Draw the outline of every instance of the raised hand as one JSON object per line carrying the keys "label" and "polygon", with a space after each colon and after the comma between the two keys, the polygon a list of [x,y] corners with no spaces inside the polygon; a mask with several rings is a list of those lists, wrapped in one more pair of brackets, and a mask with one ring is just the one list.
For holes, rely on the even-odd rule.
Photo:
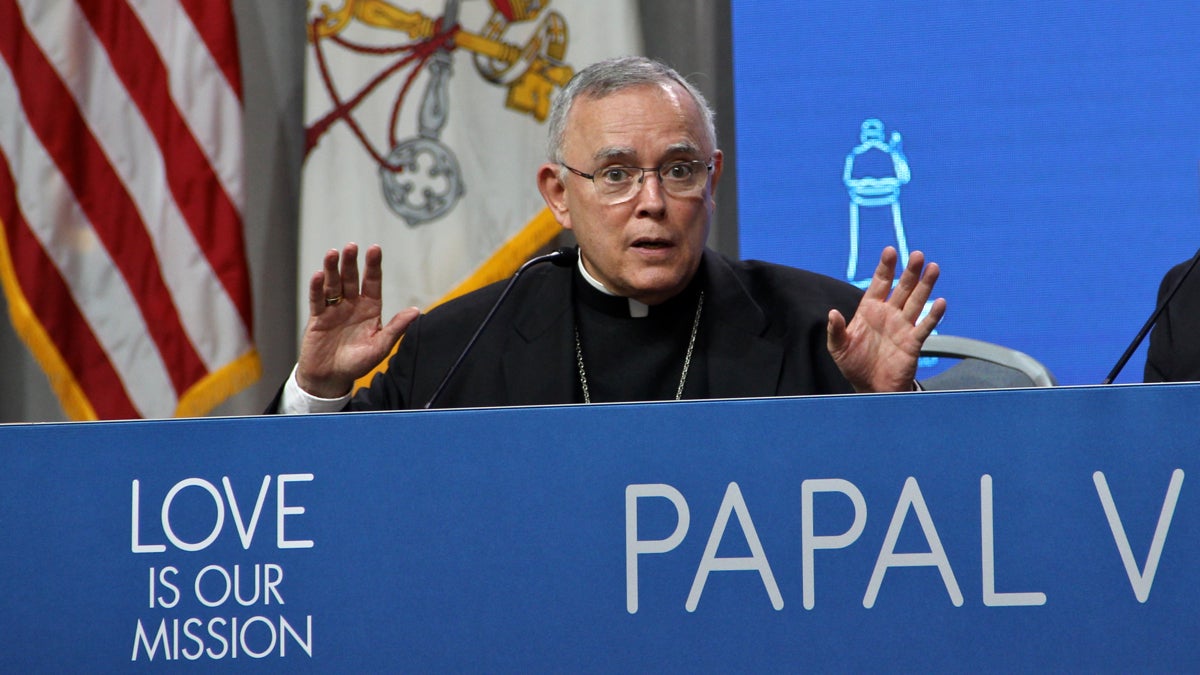
{"label": "raised hand", "polygon": [[888,246],[883,252],[872,279],[849,325],[839,311],[831,310],[828,317],[827,344],[829,351],[842,373],[859,392],[907,391],[912,390],[921,347],[945,313],[946,301],[941,298],[935,300],[928,314],[917,323],[941,271],[935,262],[925,266],[923,252],[914,251],[894,290],[892,286],[898,256],[894,248]]}
{"label": "raised hand", "polygon": [[382,303],[382,251],[378,245],[368,247],[360,285],[357,244],[348,243],[340,254],[335,248],[324,254],[323,268],[311,277],[309,289],[309,318],[304,331],[296,375],[299,386],[311,395],[324,398],[336,398],[349,393],[355,380],[367,373],[384,359],[407,328],[420,315],[418,308],[410,308],[396,314],[385,324],[381,323]]}

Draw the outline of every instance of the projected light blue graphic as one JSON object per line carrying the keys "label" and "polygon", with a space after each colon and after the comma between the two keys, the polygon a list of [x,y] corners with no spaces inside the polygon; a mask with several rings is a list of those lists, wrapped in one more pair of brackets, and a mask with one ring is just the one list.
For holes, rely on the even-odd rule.
{"label": "projected light blue graphic", "polygon": [[849,192],[850,202],[849,211],[850,249],[846,275],[847,280],[864,289],[870,282],[873,266],[869,266],[864,278],[858,278],[860,212],[863,207],[870,211],[885,207],[889,212],[902,267],[908,264],[909,252],[901,215],[900,188],[912,179],[908,163],[902,149],[900,133],[893,131],[889,142],[885,143],[884,124],[880,119],[871,118],[862,122],[859,144],[846,156],[843,177],[843,181]]}
{"label": "projected light blue graphic", "polygon": [[[1191,3],[1130,0],[1010,0],[990,3],[955,0],[732,0],[736,142],[729,156],[737,163],[739,255],[801,267],[862,285],[886,245],[904,254],[919,250],[942,267],[936,294],[949,302],[939,333],[983,340],[1023,351],[1048,366],[1061,384],[1099,384],[1153,310],[1160,280],[1170,266],[1188,259],[1200,244],[1200,54],[1200,14]],[[1118,382],[1141,381],[1145,346],[1123,370]]]}

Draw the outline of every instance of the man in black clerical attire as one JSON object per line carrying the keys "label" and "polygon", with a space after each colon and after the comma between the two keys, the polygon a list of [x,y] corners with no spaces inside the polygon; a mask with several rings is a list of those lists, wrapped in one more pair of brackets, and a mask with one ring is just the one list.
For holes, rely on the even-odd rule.
{"label": "man in black clerical attire", "polygon": [[[920,347],[945,312],[945,301],[938,298],[925,318],[919,317],[939,273],[915,251],[893,291],[897,252],[886,248],[866,293],[830,277],[772,264],[731,260],[705,248],[724,158],[716,143],[712,112],[699,92],[669,67],[647,58],[631,57],[600,62],[578,73],[555,100],[549,119],[548,162],[537,170],[537,185],[559,224],[575,233],[579,259],[568,266],[537,265],[522,276],[436,402],[436,408],[683,399],[912,390]],[[416,307],[400,312],[385,324],[381,320],[381,250],[368,247],[360,281],[356,244],[328,252],[309,285],[310,314],[296,367],[272,409],[287,412],[415,408],[425,405],[501,293],[501,285],[489,286],[421,315]],[[385,371],[351,398],[352,384],[382,360],[403,333],[404,339]]]}
{"label": "man in black clerical attire", "polygon": [[[1151,333],[1144,373],[1144,382],[1200,381],[1200,272],[1194,271],[1187,279],[1161,313]],[[1170,269],[1162,280],[1158,295],[1158,304],[1162,304],[1181,279],[1191,264],[1189,260]]]}

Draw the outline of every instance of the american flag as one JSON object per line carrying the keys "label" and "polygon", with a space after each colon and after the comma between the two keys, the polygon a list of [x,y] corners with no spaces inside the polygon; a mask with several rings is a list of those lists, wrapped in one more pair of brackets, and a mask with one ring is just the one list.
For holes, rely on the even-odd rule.
{"label": "american flag", "polygon": [[200,415],[257,378],[262,371],[252,338],[252,304],[242,229],[243,165],[241,82],[232,10],[227,0],[0,0],[0,275],[15,328],[45,370],[68,415],[76,420]]}

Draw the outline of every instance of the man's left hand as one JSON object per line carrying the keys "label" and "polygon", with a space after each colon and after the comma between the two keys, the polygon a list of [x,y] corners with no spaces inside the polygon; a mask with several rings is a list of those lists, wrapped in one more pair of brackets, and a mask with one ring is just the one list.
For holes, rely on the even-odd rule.
{"label": "man's left hand", "polygon": [[945,313],[946,301],[942,298],[936,299],[925,316],[921,316],[939,275],[939,266],[935,263],[924,264],[924,254],[918,250],[912,253],[896,287],[891,287],[899,255],[893,247],[886,247],[870,283],[849,325],[838,309],[829,310],[827,331],[827,347],[839,369],[859,393],[908,391],[913,390],[918,359],[923,342],[933,331]]}

